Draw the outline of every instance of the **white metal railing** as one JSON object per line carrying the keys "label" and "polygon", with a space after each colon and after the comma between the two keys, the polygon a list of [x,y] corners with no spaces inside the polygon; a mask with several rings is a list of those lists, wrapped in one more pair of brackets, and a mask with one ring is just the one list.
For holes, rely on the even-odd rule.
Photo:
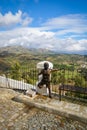
{"label": "white metal railing", "polygon": [[0,76],[0,87],[7,88],[15,89],[24,90],[28,90],[30,88],[31,89],[35,89],[35,86],[31,84],[25,83],[22,81],[20,81],[8,78],[4,76]]}

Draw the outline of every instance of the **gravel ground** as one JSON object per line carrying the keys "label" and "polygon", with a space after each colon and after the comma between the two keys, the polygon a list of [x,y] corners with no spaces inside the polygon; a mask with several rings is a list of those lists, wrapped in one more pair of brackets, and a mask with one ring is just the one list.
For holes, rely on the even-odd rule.
{"label": "gravel ground", "polygon": [[87,130],[87,127],[84,125],[76,121],[74,121],[67,119],[63,118],[59,116],[44,112],[45,111],[40,111],[35,115],[31,117],[33,118],[28,119],[28,129],[31,130]]}

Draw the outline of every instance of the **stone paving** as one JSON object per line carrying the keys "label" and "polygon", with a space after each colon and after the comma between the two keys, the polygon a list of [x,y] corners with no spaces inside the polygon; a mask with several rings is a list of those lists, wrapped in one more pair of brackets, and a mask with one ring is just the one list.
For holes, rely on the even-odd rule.
{"label": "stone paving", "polygon": [[[86,124],[79,122],[76,120],[72,120],[68,118],[63,117],[56,114],[54,114],[40,110],[36,108],[26,105],[22,104],[24,103],[19,103],[12,100],[12,98],[15,96],[19,96],[19,98],[23,94],[19,94],[19,93],[12,90],[6,89],[4,89],[0,88],[0,130],[87,130],[87,128]],[[40,102],[44,99],[42,98],[36,98],[33,100],[38,100]],[[48,101],[52,99],[47,98],[47,102]]]}
{"label": "stone paving", "polygon": [[87,106],[76,104],[65,101],[59,101],[59,99],[51,98],[51,99],[47,96],[37,95],[33,97],[35,98],[29,98],[29,97],[25,95],[22,95],[14,97],[14,100],[25,104],[31,106],[38,108],[38,109],[53,113],[53,114],[57,114],[61,116],[66,117],[70,119],[77,120],[81,122],[87,123]]}

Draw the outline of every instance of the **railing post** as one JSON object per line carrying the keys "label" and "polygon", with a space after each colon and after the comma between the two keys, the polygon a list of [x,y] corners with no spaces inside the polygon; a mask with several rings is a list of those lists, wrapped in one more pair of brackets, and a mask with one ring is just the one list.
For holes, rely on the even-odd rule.
{"label": "railing post", "polygon": [[59,101],[61,101],[61,86],[59,86]]}

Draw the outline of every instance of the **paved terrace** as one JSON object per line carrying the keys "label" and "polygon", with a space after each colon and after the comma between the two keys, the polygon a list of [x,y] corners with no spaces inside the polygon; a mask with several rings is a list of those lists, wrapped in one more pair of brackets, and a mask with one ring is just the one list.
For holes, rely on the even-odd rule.
{"label": "paved terrace", "polygon": [[37,95],[32,98],[25,95],[18,95],[20,96],[15,96],[13,99],[18,102],[20,102],[30,106],[35,107],[42,110],[55,114],[58,114],[60,116],[66,117],[70,119],[76,120],[80,122],[82,122],[86,124],[87,124],[87,106],[85,106],[81,105],[68,102],[64,101],[60,101],[57,99],[51,98],[53,99],[51,99],[46,96]]}
{"label": "paved terrace", "polygon": [[[64,101],[59,102],[59,101],[53,98],[54,99],[51,99],[45,96],[37,95],[33,98],[31,98],[28,96],[26,96],[21,93],[16,92],[11,89],[0,88],[0,130],[87,130],[87,123],[86,125],[87,117],[87,107],[83,106],[75,105],[77,104],[68,103]],[[15,99],[17,101],[15,101],[11,99]],[[73,119],[75,120],[71,120],[71,118]],[[67,117],[69,118],[64,118]],[[21,103],[22,102],[24,103]],[[46,111],[43,111],[44,110]]]}

